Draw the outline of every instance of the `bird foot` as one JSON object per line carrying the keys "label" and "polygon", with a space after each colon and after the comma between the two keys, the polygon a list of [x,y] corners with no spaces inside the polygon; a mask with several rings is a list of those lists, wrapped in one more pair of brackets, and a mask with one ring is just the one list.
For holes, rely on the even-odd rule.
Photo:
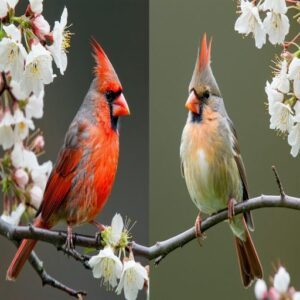
{"label": "bird foot", "polygon": [[230,198],[227,205],[228,211],[228,219],[230,224],[232,222],[235,215],[234,207],[237,202],[236,201],[234,198]]}
{"label": "bird foot", "polygon": [[204,233],[202,233],[201,228],[202,219],[201,217],[201,213],[200,211],[196,219],[195,223],[194,227],[195,225],[195,234],[198,242],[201,247],[202,245],[201,241],[205,239],[206,237]]}
{"label": "bird foot", "polygon": [[71,251],[75,248],[74,245],[73,240],[72,227],[68,225],[67,230],[67,236],[66,241],[63,247],[67,252],[73,252]]}

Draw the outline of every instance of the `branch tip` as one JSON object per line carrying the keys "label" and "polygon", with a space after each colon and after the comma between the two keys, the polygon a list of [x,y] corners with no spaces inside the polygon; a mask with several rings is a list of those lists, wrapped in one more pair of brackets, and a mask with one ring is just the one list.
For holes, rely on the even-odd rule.
{"label": "branch tip", "polygon": [[284,190],[283,185],[280,179],[279,175],[275,166],[274,164],[272,167],[272,170],[274,174],[276,182],[278,186],[282,201],[286,200],[285,199],[285,195],[286,197]]}

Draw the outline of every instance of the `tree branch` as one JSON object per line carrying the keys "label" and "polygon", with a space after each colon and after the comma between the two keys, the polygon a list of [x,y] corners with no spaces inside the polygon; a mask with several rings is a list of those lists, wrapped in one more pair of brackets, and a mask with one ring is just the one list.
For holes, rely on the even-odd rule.
{"label": "tree branch", "polygon": [[[164,241],[158,242],[154,245],[150,247],[146,247],[138,244],[132,241],[132,247],[133,251],[136,255],[140,255],[145,257],[150,260],[157,259],[157,263],[163,258],[176,249],[185,245],[189,242],[196,238],[195,231],[194,227],[193,227],[185,231]],[[279,207],[300,210],[300,198],[285,195],[285,199],[282,199],[281,194],[280,196],[266,195],[263,195],[241,202],[235,205],[234,210],[235,214],[239,214],[248,211],[263,208]],[[227,210],[223,210],[216,214],[207,218],[202,222],[201,227],[202,234],[210,228],[227,219],[228,218],[228,214]]]}
{"label": "tree branch", "polygon": [[[0,219],[0,234],[11,240],[20,240],[24,238],[39,240],[55,245],[59,249],[61,250],[61,246],[66,242],[66,232],[58,231],[52,231],[43,229],[35,228],[32,226],[14,226],[7,223]],[[135,242],[130,245],[134,254],[137,255],[142,256],[150,260],[157,259],[159,261],[171,252],[184,245],[196,238],[194,227],[193,227],[185,231],[164,241],[158,242],[154,245],[149,247],[141,245]],[[235,214],[239,214],[248,211],[263,208],[279,207],[300,210],[300,198],[289,196],[285,194],[284,200],[281,195],[277,196],[271,195],[262,195],[236,204],[234,208]],[[102,249],[101,240],[97,234],[95,237],[85,235],[73,234],[73,240],[75,246],[97,249]],[[201,225],[201,231],[202,233],[228,218],[227,210],[223,210],[204,220]],[[73,257],[82,262],[86,266],[86,261],[88,260],[88,256],[83,256],[77,253],[68,253]]]}
{"label": "tree branch", "polygon": [[77,291],[63,284],[48,274],[43,266],[42,262],[35,253],[34,250],[29,257],[29,261],[32,266],[41,279],[43,285],[48,285],[65,292],[71,296],[76,298],[79,299],[83,299],[83,295],[84,296],[88,294],[84,291]]}
{"label": "tree branch", "polygon": [[[43,286],[47,285],[65,292],[71,296],[81,300],[87,293],[84,291],[77,291],[63,284],[48,274],[45,269],[43,265],[43,263],[39,258],[33,250],[28,260],[29,262],[40,278]],[[13,241],[13,242],[17,248],[21,242]]]}

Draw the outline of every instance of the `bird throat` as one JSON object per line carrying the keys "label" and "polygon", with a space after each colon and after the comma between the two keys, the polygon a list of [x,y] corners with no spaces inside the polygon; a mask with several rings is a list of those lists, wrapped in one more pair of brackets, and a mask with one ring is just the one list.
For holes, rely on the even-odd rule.
{"label": "bird throat", "polygon": [[191,112],[192,116],[191,122],[194,123],[200,123],[203,119],[203,113],[204,103],[202,102],[198,105],[200,105],[199,114],[197,113]]}

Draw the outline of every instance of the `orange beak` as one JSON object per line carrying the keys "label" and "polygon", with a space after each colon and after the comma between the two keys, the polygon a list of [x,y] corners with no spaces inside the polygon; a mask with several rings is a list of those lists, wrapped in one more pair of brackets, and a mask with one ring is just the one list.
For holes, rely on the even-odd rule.
{"label": "orange beak", "polygon": [[126,115],[130,115],[130,111],[127,103],[123,94],[122,92],[113,102],[112,105],[112,113],[114,117],[124,116]]}
{"label": "orange beak", "polygon": [[185,105],[186,108],[192,112],[198,114],[200,113],[200,101],[195,94],[194,90],[193,92],[192,90],[189,96]]}

